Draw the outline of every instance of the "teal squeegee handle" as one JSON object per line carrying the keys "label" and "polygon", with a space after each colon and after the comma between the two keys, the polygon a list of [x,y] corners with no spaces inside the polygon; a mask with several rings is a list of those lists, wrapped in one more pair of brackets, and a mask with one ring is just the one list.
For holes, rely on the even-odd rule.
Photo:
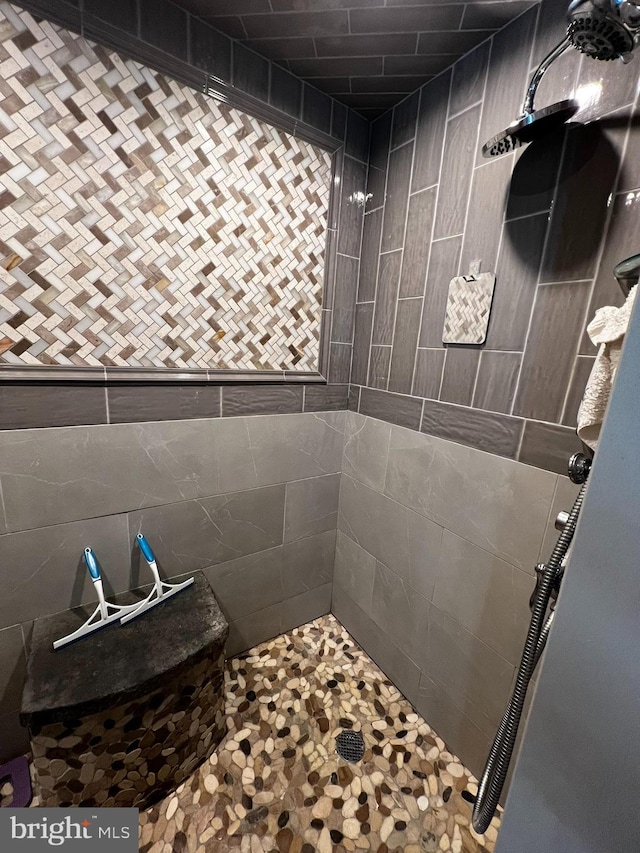
{"label": "teal squeegee handle", "polygon": [[87,547],[84,551],[84,559],[90,575],[93,580],[99,580],[101,576],[97,560],[95,554],[91,548]]}
{"label": "teal squeegee handle", "polygon": [[155,557],[153,552],[149,544],[143,534],[139,533],[138,532],[137,537],[138,544],[143,555],[145,559],[148,563],[155,563]]}

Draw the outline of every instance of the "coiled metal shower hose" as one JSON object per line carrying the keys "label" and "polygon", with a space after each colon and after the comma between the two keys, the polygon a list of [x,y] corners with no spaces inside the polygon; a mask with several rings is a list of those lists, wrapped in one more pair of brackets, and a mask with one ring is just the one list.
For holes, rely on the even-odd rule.
{"label": "coiled metal shower hose", "polygon": [[480,783],[473,811],[472,822],[474,830],[481,834],[486,831],[496,811],[508,771],[524,706],[527,690],[533,673],[546,644],[554,614],[552,610],[547,617],[547,611],[554,588],[558,582],[562,568],[562,562],[572,541],[587,486],[586,482],[581,488],[549,560],[545,566],[533,598],[531,620],[518,672],[514,690],[493,742]]}

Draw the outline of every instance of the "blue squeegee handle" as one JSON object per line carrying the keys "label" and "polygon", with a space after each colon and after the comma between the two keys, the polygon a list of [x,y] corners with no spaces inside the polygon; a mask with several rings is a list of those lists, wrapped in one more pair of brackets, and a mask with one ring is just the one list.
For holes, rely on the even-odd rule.
{"label": "blue squeegee handle", "polygon": [[93,550],[88,546],[84,551],[84,559],[89,573],[93,580],[100,580],[100,572],[97,560]]}
{"label": "blue squeegee handle", "polygon": [[155,557],[153,552],[149,544],[143,534],[139,533],[137,537],[138,544],[143,555],[146,561],[150,563],[155,562]]}

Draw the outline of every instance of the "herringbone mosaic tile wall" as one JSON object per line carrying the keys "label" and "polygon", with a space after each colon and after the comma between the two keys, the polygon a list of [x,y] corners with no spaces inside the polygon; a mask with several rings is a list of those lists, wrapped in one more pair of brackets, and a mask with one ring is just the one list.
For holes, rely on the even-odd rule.
{"label": "herringbone mosaic tile wall", "polygon": [[7,364],[312,370],[317,369],[325,240],[330,182],[330,154],[265,124],[47,22],[38,23],[26,12],[0,1],[0,362]]}

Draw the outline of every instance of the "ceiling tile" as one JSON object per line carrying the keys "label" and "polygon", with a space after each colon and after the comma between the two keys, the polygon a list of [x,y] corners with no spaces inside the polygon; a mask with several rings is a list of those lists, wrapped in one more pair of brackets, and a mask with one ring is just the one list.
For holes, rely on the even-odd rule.
{"label": "ceiling tile", "polygon": [[308,37],[302,38],[251,39],[244,42],[247,46],[270,59],[276,60],[304,58],[316,58],[316,52],[315,45],[313,39]]}
{"label": "ceiling tile", "polygon": [[425,83],[425,75],[420,76],[384,76],[354,77],[350,78],[351,82],[351,90],[346,90],[355,93],[389,92],[404,93],[411,93]]}
{"label": "ceiling tile", "polygon": [[434,55],[404,56],[386,56],[384,59],[384,75],[431,75],[438,74],[453,63],[456,57],[450,54],[442,55],[438,54]]}
{"label": "ceiling tile", "polygon": [[312,12],[247,15],[242,18],[249,38],[289,37],[296,36],[318,36],[348,34],[349,30],[348,12],[343,11],[333,12]]}
{"label": "ceiling tile", "polygon": [[422,31],[455,30],[460,26],[465,5],[459,4],[453,5],[421,6],[399,6],[394,8],[353,10],[349,13],[352,33],[382,33],[407,32],[414,33]]}
{"label": "ceiling tile", "polygon": [[446,54],[457,54],[457,58],[463,55],[483,41],[492,33],[488,31],[475,31],[426,32],[419,35],[417,53],[430,55],[435,53]]}
{"label": "ceiling tile", "polygon": [[385,6],[385,0],[271,0],[271,4],[273,12],[296,11],[309,11],[338,10],[351,8],[364,7]]}
{"label": "ceiling tile", "polygon": [[363,76],[382,74],[383,66],[382,57],[370,57],[368,58],[347,58],[290,60],[289,65],[292,72],[304,78],[343,76],[348,76],[352,74]]}
{"label": "ceiling tile", "polygon": [[315,43],[318,57],[350,56],[371,56],[391,54],[416,54],[417,38],[416,34],[401,34],[353,35],[330,37],[320,37],[315,39]]}
{"label": "ceiling tile", "polygon": [[[535,5],[535,0],[503,0],[499,2],[467,4],[461,25],[461,29],[490,29],[495,30],[500,28],[528,9]],[[562,3],[563,8],[569,4]]]}
{"label": "ceiling tile", "polygon": [[[325,78],[312,78],[312,85],[329,94],[335,95],[339,95],[351,92],[351,80],[354,78],[346,77],[329,77]],[[385,79],[383,78],[358,78],[361,79]]]}

